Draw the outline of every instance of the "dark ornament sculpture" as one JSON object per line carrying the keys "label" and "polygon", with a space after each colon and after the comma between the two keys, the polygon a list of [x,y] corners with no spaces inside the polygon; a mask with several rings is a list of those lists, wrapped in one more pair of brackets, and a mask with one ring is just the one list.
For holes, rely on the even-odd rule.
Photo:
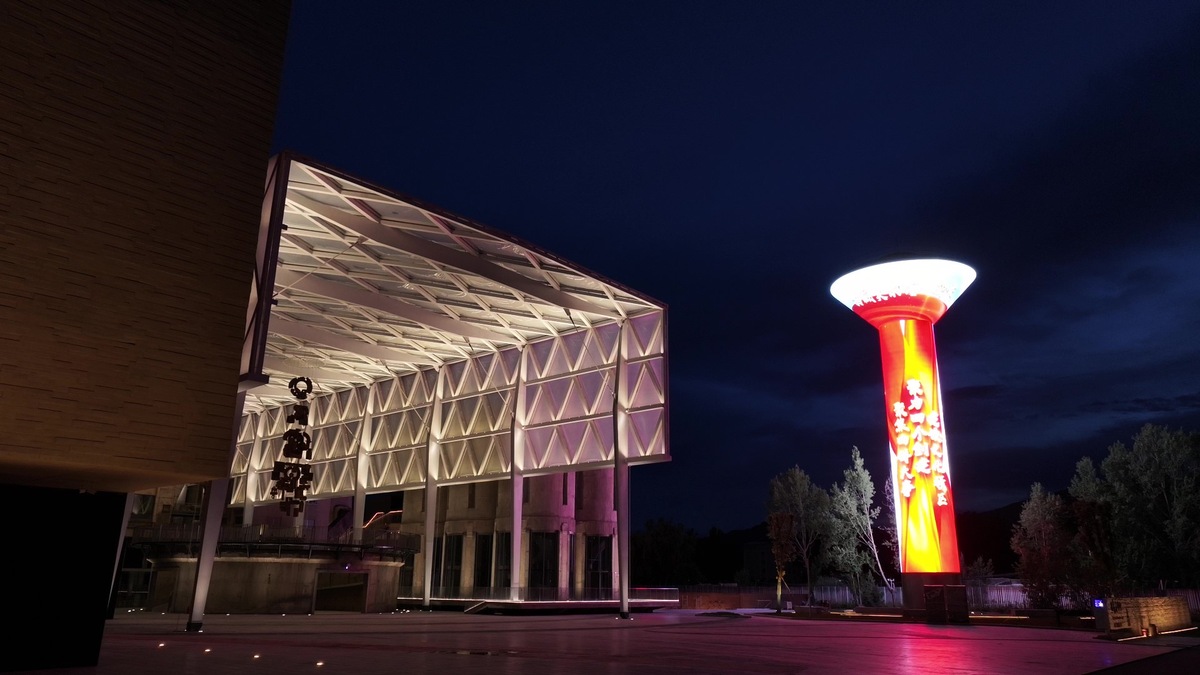
{"label": "dark ornament sculpture", "polygon": [[[292,412],[287,417],[287,422],[293,426],[284,433],[282,439],[284,443],[282,453],[286,459],[299,460],[312,458],[312,440],[306,429],[309,419],[309,406],[304,402],[313,390],[312,381],[306,377],[295,377],[289,383],[289,391],[298,401],[292,408]],[[281,510],[293,517],[299,515],[303,510],[307,498],[306,493],[312,485],[313,474],[310,466],[299,461],[275,461],[271,477],[274,482],[270,492],[272,497],[283,496],[280,504]]]}

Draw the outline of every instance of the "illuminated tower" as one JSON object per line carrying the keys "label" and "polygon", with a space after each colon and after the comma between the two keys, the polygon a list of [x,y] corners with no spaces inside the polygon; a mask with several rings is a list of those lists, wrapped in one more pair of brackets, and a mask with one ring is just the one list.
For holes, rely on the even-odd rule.
{"label": "illuminated tower", "polygon": [[910,588],[917,592],[920,583],[959,583],[960,567],[955,521],[953,492],[941,398],[933,326],[977,275],[970,266],[942,259],[914,259],[877,264],[844,275],[831,284],[830,293],[879,331],[882,355],[883,378],[901,566],[904,579],[906,605],[910,605]]}

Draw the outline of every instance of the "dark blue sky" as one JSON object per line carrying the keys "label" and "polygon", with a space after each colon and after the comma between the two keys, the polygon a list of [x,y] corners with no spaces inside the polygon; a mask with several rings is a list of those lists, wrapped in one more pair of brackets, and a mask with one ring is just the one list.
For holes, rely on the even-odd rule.
{"label": "dark blue sky", "polygon": [[1200,6],[1193,2],[454,2],[298,2],[294,5],[275,144],[525,239],[669,304],[672,463],[632,471],[634,524],[662,516],[698,529],[749,527],[762,520],[769,478],[797,464],[825,486],[839,478],[857,444],[880,488],[888,466],[877,334],[827,293],[836,276],[899,251],[954,259],[974,266],[979,277],[936,328],[958,510],[988,509],[1025,498],[1033,481],[1064,488],[1080,456],[1100,457],[1148,421],[1200,432]]}

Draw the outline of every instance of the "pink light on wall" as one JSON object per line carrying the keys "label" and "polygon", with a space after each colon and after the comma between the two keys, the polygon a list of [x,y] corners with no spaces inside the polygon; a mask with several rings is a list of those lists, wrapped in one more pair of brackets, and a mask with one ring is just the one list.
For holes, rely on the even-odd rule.
{"label": "pink light on wall", "polygon": [[901,558],[901,572],[960,573],[949,455],[942,405],[933,326],[976,276],[973,269],[961,263],[937,259],[918,259],[885,263],[856,270],[837,279],[829,289],[833,296],[879,330],[882,357],[883,381],[896,512]]}

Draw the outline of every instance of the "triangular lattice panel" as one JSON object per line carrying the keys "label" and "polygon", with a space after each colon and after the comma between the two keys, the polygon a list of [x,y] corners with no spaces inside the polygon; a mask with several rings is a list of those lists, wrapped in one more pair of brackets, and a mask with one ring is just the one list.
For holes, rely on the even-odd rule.
{"label": "triangular lattice panel", "polygon": [[369,468],[368,485],[373,489],[394,486],[398,487],[424,485],[425,479],[423,448],[421,452],[412,449],[403,449],[369,456]]}
{"label": "triangular lattice panel", "polygon": [[635,412],[630,415],[629,433],[626,441],[627,455],[632,458],[637,457],[646,457],[665,454],[665,433],[664,422],[665,416],[662,409],[651,409]]}
{"label": "triangular lattice panel", "polygon": [[236,476],[245,473],[249,465],[254,445],[252,441],[245,443],[239,443],[235,448],[233,460],[231,463],[231,474]]}
{"label": "triangular lattice panel", "polygon": [[428,429],[426,422],[430,414],[429,407],[415,410],[402,410],[382,415],[374,418],[372,428],[371,452],[384,452],[396,449],[427,445]]}
{"label": "triangular lattice panel", "polygon": [[623,388],[626,393],[627,407],[637,409],[655,405],[663,405],[665,401],[665,384],[663,374],[663,362],[660,358],[651,360],[628,364],[625,371],[626,382]]}
{"label": "triangular lattice panel", "polygon": [[663,316],[659,313],[652,313],[630,319],[628,323],[626,347],[627,351],[627,358],[633,359],[663,353]]}
{"label": "triangular lattice panel", "polygon": [[354,467],[352,462],[337,461],[335,462],[324,462],[312,464],[313,476],[313,488],[309,494],[314,497],[321,496],[329,496],[340,493],[353,492],[355,488],[354,477]]}

